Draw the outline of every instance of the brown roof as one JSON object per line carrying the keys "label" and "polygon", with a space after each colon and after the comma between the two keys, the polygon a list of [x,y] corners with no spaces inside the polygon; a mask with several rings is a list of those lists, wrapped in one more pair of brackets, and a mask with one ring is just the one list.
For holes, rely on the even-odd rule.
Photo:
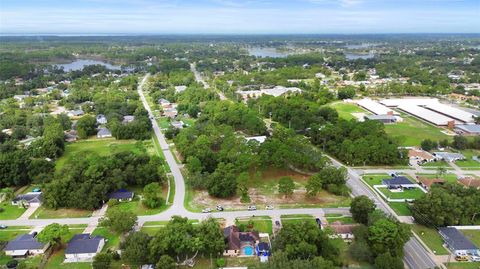
{"label": "brown roof", "polygon": [[335,233],[340,234],[352,234],[353,232],[353,228],[354,228],[358,225],[354,224],[341,224],[341,222],[334,222],[328,227],[331,227]]}
{"label": "brown roof", "polygon": [[418,177],[418,180],[424,185],[428,188],[429,188],[434,184],[442,184],[446,182],[445,180],[438,178],[432,178]]}
{"label": "brown roof", "polygon": [[466,177],[459,180],[457,181],[463,185],[469,187],[480,188],[480,180],[470,177]]}
{"label": "brown roof", "polygon": [[423,159],[428,160],[434,159],[434,156],[428,152],[426,151],[414,149],[410,149],[408,153],[408,156],[411,157],[418,157]]}
{"label": "brown roof", "polygon": [[228,242],[228,249],[231,250],[240,250],[241,244],[241,242],[250,242],[254,243],[260,239],[259,234],[259,233],[255,231],[249,232],[240,232],[237,226],[233,225],[225,228],[224,229],[224,235]]}

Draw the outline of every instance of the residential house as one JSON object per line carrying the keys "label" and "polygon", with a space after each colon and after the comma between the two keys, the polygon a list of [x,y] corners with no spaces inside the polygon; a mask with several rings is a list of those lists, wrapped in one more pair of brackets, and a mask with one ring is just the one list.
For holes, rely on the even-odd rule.
{"label": "residential house", "polygon": [[429,190],[430,189],[432,185],[443,185],[446,181],[442,179],[438,178],[433,178],[417,177],[417,179],[420,185],[427,190]]}
{"label": "residential house", "polygon": [[122,189],[118,190],[109,194],[108,197],[110,199],[115,199],[119,201],[132,201],[133,197],[134,197],[134,193],[125,189]]}
{"label": "residential house", "polygon": [[108,138],[112,137],[112,134],[110,130],[104,127],[100,128],[99,127],[97,134],[97,138]]}
{"label": "residential house", "polygon": [[248,141],[247,142],[254,140],[252,141],[256,141],[260,144],[264,143],[267,138],[266,136],[255,136],[251,137],[246,137],[244,138]]}
{"label": "residential house", "polygon": [[187,86],[183,85],[179,85],[181,86],[175,86],[174,89],[175,87],[175,92],[178,93],[180,93],[186,90],[187,88]]}
{"label": "residential house", "polygon": [[65,131],[64,134],[64,138],[66,142],[73,142],[77,140],[78,139],[78,135],[76,130],[72,130],[68,131]]}
{"label": "residential house", "polygon": [[97,253],[101,251],[105,243],[105,239],[100,236],[92,236],[89,234],[76,234],[68,243],[67,247],[65,250],[65,262],[92,262]]}
{"label": "residential house", "polygon": [[12,201],[12,205],[21,205],[36,206],[40,206],[42,202],[42,192],[27,192],[29,193],[17,195]]}
{"label": "residential house", "polygon": [[24,99],[28,97],[28,95],[14,95],[13,97],[16,101],[20,102],[24,100]]}
{"label": "residential house", "polygon": [[165,99],[161,98],[159,100],[158,98],[158,103],[159,103],[161,107],[165,109],[166,108],[170,108],[171,106],[171,102]]}
{"label": "residential house", "polygon": [[96,116],[96,120],[97,124],[101,125],[106,124],[107,124],[108,121],[107,120],[106,116],[102,114],[100,114]]}
{"label": "residential house", "polygon": [[249,232],[240,232],[237,226],[233,225],[224,228],[224,237],[227,242],[227,247],[222,255],[227,256],[251,256],[255,255],[255,249],[256,245],[260,242],[260,238],[259,233],[255,231]]}
{"label": "residential house", "polygon": [[480,255],[479,248],[472,243],[469,239],[465,237],[465,235],[453,227],[443,227],[439,229],[439,233],[445,242],[448,248],[453,254],[463,256],[468,254],[475,255]]}
{"label": "residential house", "polygon": [[166,117],[172,118],[172,119],[176,117],[178,114],[178,113],[177,109],[173,108],[168,108],[170,109],[164,109],[163,114]]}
{"label": "residential house", "polygon": [[170,123],[172,127],[178,129],[182,129],[184,125],[184,122],[183,121],[179,121],[173,120],[174,121],[170,121],[172,122]]}
{"label": "residential house", "polygon": [[430,162],[435,160],[435,158],[433,155],[426,151],[418,149],[411,149],[408,151],[408,155],[410,159],[417,160],[417,161],[425,163],[426,162]]}
{"label": "residential house", "polygon": [[403,176],[397,176],[389,179],[384,179],[382,180],[382,184],[387,186],[390,189],[409,188],[417,187],[417,184],[416,184],[412,182],[407,178]]}
{"label": "residential house", "polygon": [[135,116],[131,115],[127,115],[123,117],[122,124],[127,124],[133,122],[135,120]]}
{"label": "residential house", "polygon": [[271,255],[271,251],[269,243],[265,242],[259,242],[256,247],[256,251],[257,255],[260,259],[261,262],[266,262],[268,261],[268,257]]}
{"label": "residential house", "polygon": [[434,152],[433,155],[439,159],[443,160],[447,162],[454,162],[458,160],[464,160],[466,159],[464,155],[459,153],[443,152]]}
{"label": "residential house", "polygon": [[4,247],[5,254],[14,258],[25,258],[28,256],[32,256],[44,253],[48,248],[50,244],[46,244],[39,242],[36,238],[36,232],[31,234],[27,234],[19,235],[14,239],[8,242],[5,248]]}
{"label": "residential house", "polygon": [[331,224],[327,227],[330,227],[334,233],[335,234],[330,237],[335,238],[340,238],[346,241],[351,241],[354,237],[353,233],[353,229],[358,225],[354,224],[344,224],[340,221],[336,221]]}
{"label": "residential house", "polygon": [[76,110],[71,110],[67,112],[67,115],[70,117],[78,117],[84,115],[84,111],[82,109],[78,109]]}
{"label": "residential house", "polygon": [[474,177],[468,176],[470,177],[465,177],[458,180],[458,182],[466,187],[477,188],[475,189],[480,189],[480,179],[472,178]]}

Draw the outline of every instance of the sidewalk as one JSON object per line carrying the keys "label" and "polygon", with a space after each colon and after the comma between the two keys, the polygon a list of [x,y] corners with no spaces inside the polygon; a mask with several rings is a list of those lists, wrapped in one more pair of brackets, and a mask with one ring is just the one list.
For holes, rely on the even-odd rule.
{"label": "sidewalk", "polygon": [[40,206],[35,206],[31,205],[33,206],[29,206],[25,212],[17,219],[21,220],[28,220],[30,217]]}

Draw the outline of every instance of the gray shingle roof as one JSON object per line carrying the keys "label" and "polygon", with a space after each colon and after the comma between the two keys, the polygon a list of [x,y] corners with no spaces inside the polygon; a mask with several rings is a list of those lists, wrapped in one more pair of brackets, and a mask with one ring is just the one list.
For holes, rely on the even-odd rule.
{"label": "gray shingle roof", "polygon": [[11,201],[16,202],[23,200],[24,200],[28,203],[40,203],[42,200],[42,194],[41,192],[35,193],[31,192],[33,193],[30,193],[18,195]]}
{"label": "gray shingle roof", "polygon": [[96,253],[99,245],[103,237],[97,236],[92,237],[90,234],[77,234],[73,236],[73,237],[69,242],[67,247],[65,251],[65,254],[71,254],[92,253]]}
{"label": "gray shingle roof", "polygon": [[18,236],[7,244],[4,250],[8,251],[23,250],[32,250],[43,249],[44,245],[45,244],[39,242],[34,238],[32,234],[24,234]]}
{"label": "gray shingle roof", "polygon": [[439,228],[440,233],[445,240],[449,246],[455,250],[468,250],[479,249],[474,244],[459,231],[455,228],[451,227],[441,227],[443,228]]}
{"label": "gray shingle roof", "polygon": [[386,185],[404,185],[413,184],[409,179],[403,176],[399,176],[389,179],[383,179],[383,183]]}
{"label": "gray shingle roof", "polygon": [[108,195],[109,199],[128,199],[133,198],[134,195],[133,192],[127,191],[129,190],[121,189],[120,190],[113,192]]}
{"label": "gray shingle roof", "polygon": [[456,125],[455,128],[457,128],[463,131],[470,133],[480,133],[480,125],[475,124],[471,124],[469,125]]}

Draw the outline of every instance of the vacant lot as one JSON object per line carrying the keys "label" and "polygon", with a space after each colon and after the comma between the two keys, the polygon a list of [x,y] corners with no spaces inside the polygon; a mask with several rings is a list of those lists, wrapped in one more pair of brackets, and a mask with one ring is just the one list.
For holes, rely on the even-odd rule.
{"label": "vacant lot", "polygon": [[76,209],[62,208],[56,210],[47,208],[42,206],[41,205],[30,217],[30,219],[36,219],[34,218],[43,219],[68,218],[76,218],[89,217],[92,215],[92,211],[80,209]]}
{"label": "vacant lot", "polygon": [[430,139],[435,141],[439,141],[445,139],[452,140],[451,136],[449,136],[441,132],[442,129],[419,120],[413,117],[406,114],[402,114],[403,122],[397,122],[399,123],[385,125],[385,129],[388,134],[393,137],[398,139],[398,140],[402,146],[420,146],[421,141],[425,139]]}
{"label": "vacant lot", "polygon": [[152,141],[148,140],[144,141],[128,140],[117,140],[112,138],[110,139],[93,139],[85,140],[67,144],[63,156],[57,160],[56,165],[57,170],[63,167],[67,160],[74,158],[79,154],[87,154],[92,153],[97,154],[101,156],[108,156],[114,154],[118,152],[127,151],[136,153],[140,153],[149,151],[153,151]]}
{"label": "vacant lot", "polygon": [[437,255],[448,255],[449,252],[443,246],[444,241],[443,240],[436,229],[431,228],[416,224],[411,226],[413,231],[417,234],[428,247]]}
{"label": "vacant lot", "polygon": [[253,218],[244,219],[240,219],[236,221],[236,225],[241,229],[247,231],[257,231],[261,233],[265,233],[272,234],[272,221],[270,217],[251,217]]}

